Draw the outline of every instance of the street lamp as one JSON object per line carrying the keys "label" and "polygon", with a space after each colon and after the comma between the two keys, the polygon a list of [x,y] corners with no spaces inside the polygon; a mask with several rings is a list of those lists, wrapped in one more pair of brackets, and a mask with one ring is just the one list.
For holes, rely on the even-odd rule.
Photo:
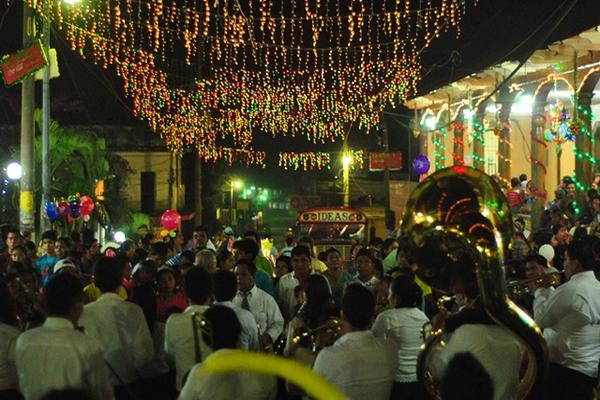
{"label": "street lamp", "polygon": [[234,226],[237,222],[236,214],[235,216],[236,210],[233,206],[234,202],[234,189],[238,190],[242,188],[243,184],[243,182],[239,180],[233,179],[230,182],[230,212],[229,214],[230,226]]}
{"label": "street lamp", "polygon": [[342,171],[344,199],[344,207],[349,207],[350,193],[350,187],[349,180],[350,176],[349,174],[350,168],[353,163],[353,158],[352,153],[345,151],[342,157],[342,164],[343,168]]}
{"label": "street lamp", "polygon": [[7,165],[6,169],[6,173],[7,177],[11,180],[18,180],[21,178],[22,174],[22,168],[20,164],[16,162],[12,162]]}

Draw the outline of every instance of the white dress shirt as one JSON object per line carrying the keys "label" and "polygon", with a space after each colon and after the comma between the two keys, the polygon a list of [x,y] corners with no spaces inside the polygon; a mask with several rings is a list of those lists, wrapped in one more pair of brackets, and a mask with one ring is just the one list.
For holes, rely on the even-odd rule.
{"label": "white dress shirt", "polygon": [[313,368],[316,372],[320,374],[339,389],[351,399],[388,400],[391,392],[392,386],[398,366],[397,353],[397,347],[393,342],[375,337],[370,330],[347,333],[337,340],[332,346],[322,349],[317,356]]}
{"label": "white dress shirt", "polygon": [[[192,314],[195,312],[202,314],[210,307],[207,305],[192,305],[187,307],[183,313],[171,315],[166,322],[165,335],[165,351],[174,361],[176,369],[176,386],[177,390],[181,390],[185,376],[196,363],[196,357],[194,337],[194,332],[192,322]],[[202,359],[206,358],[211,352],[210,347],[206,344],[202,338],[202,332],[198,331],[199,344]]]}
{"label": "white dress shirt", "polygon": [[600,360],[600,282],[596,279],[593,270],[574,274],[570,280],[557,288],[540,288],[535,292],[534,307],[534,319],[539,326],[544,329],[544,337],[547,342],[550,354],[550,360],[564,367],[572,369],[594,378],[598,377],[598,367]]}
{"label": "white dress shirt", "polygon": [[95,339],[100,345],[106,361],[114,371],[111,375],[112,385],[126,384],[134,382],[144,377],[143,372],[153,360],[154,356],[153,342],[141,307],[136,304],[125,301],[115,293],[103,293],[98,300],[86,305],[79,322],[87,334]]}
{"label": "white dress shirt", "polygon": [[[268,334],[274,343],[283,331],[284,323],[282,315],[274,298],[264,291],[254,286],[249,292],[247,297],[249,305],[250,311],[253,315],[258,326],[259,334]],[[242,307],[243,296],[238,292],[232,301],[237,307]]]}
{"label": "white dress shirt", "polygon": [[498,325],[474,324],[464,324],[455,330],[443,349],[432,352],[431,368],[436,379],[442,379],[449,363],[457,353],[468,352],[479,361],[491,378],[493,383],[495,400],[508,400],[516,398],[517,388],[519,381],[519,372],[521,365],[523,351],[518,339],[508,331]]}
{"label": "white dress shirt", "polygon": [[88,392],[91,399],[96,400],[113,399],[113,390],[108,371],[99,345],[94,339],[75,329],[69,319],[48,317],[42,326],[25,332],[18,337],[16,347],[16,362],[19,379],[20,391],[27,400],[38,400],[51,390],[74,389],[82,389]]}
{"label": "white dress shirt", "polygon": [[260,349],[260,343],[258,333],[258,326],[252,313],[236,305],[231,301],[225,301],[221,302],[215,302],[214,305],[221,305],[232,309],[236,314],[241,326],[241,330],[238,348],[251,351],[256,351]]}
{"label": "white dress shirt", "polygon": [[[179,396],[179,400],[229,400],[233,399],[256,400],[271,400],[276,398],[277,389],[276,384],[276,378],[271,375],[261,374],[249,372],[234,372],[202,374],[198,371],[203,367],[201,363],[194,366]],[[212,354],[209,358],[214,355],[231,351],[227,349],[221,349]]]}
{"label": "white dress shirt", "polygon": [[428,317],[418,308],[407,307],[385,310],[378,315],[372,327],[373,334],[377,337],[394,341],[398,348],[398,368],[395,380],[399,382],[416,382],[417,378],[416,369],[417,359],[422,341],[421,332],[423,325],[429,321]]}
{"label": "white dress shirt", "polygon": [[285,321],[291,321],[295,316],[295,308],[297,303],[294,291],[299,284],[299,281],[295,277],[295,272],[290,272],[283,275],[278,282],[276,288],[276,296],[279,304]]}
{"label": "white dress shirt", "polygon": [[15,360],[15,350],[17,338],[21,332],[15,327],[11,325],[0,323],[0,390],[18,389],[18,383]]}

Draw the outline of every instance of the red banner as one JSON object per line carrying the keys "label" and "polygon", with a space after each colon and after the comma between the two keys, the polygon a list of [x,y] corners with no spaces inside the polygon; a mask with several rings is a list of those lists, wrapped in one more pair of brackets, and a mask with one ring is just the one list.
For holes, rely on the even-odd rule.
{"label": "red banner", "polygon": [[44,67],[47,63],[40,43],[36,42],[31,46],[23,49],[16,53],[4,57],[0,62],[0,66],[5,84],[8,86],[18,83],[34,72]]}
{"label": "red banner", "polygon": [[398,171],[402,169],[402,152],[392,152],[388,153],[369,153],[369,171],[381,171],[387,168],[389,170],[394,171]]}

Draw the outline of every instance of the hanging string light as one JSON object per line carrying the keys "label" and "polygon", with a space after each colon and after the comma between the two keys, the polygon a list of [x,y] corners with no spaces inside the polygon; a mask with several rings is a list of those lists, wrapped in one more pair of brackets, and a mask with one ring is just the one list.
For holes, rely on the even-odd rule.
{"label": "hanging string light", "polygon": [[[38,13],[61,29],[76,52],[104,68],[111,68],[122,78],[125,94],[132,102],[134,114],[164,137],[170,150],[177,151],[192,147],[207,161],[224,158],[239,160],[237,156],[215,156],[215,154],[243,154],[225,149],[251,150],[254,131],[260,131],[276,135],[304,135],[311,144],[332,141],[342,136],[344,125],[357,121],[360,127],[369,128],[378,125],[380,110],[415,93],[421,73],[419,54],[434,38],[453,29],[460,34],[460,22],[469,4],[477,5],[477,0],[465,1],[449,0],[403,1],[351,0],[347,2],[319,0],[260,0],[249,2],[212,2],[208,0],[109,0],[101,2],[88,2],[75,6],[49,0],[26,0]],[[181,54],[188,65],[202,64],[204,74],[197,74],[194,86],[185,88],[173,85],[174,79],[168,72]]]}

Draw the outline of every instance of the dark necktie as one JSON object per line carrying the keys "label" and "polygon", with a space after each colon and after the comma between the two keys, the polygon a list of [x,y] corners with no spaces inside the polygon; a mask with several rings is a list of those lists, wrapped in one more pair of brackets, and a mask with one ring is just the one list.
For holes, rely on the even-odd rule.
{"label": "dark necktie", "polygon": [[249,300],[248,302],[248,297],[250,294],[250,292],[242,292],[240,293],[243,298],[241,305],[242,308],[246,310],[250,311]]}

